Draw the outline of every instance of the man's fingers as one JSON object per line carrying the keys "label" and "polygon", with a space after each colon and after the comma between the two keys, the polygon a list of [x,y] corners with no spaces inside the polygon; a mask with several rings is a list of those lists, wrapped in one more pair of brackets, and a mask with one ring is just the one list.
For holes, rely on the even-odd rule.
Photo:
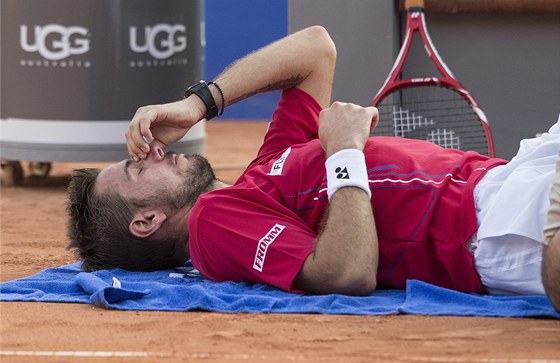
{"label": "man's fingers", "polygon": [[144,139],[142,132],[142,121],[133,121],[129,127],[130,132],[128,136],[127,142],[132,152],[140,158],[144,158],[142,154],[147,154],[149,151],[149,147],[148,143]]}
{"label": "man's fingers", "polygon": [[157,121],[157,111],[152,107],[140,107],[129,125],[125,136],[127,143],[128,151],[130,155],[134,160],[143,159],[150,153],[150,144],[154,139],[151,131],[151,127],[154,122]]}
{"label": "man's fingers", "polygon": [[141,149],[142,144],[137,144],[134,140],[133,134],[131,131],[127,131],[126,135],[125,135],[127,146],[128,152],[131,158],[136,161],[144,157],[143,152]]}
{"label": "man's fingers", "polygon": [[378,110],[377,108],[372,106],[369,106],[365,108],[372,113],[372,120],[376,120],[378,117]]}
{"label": "man's fingers", "polygon": [[140,122],[139,127],[140,131],[138,135],[139,139],[140,140],[134,140],[140,143],[140,148],[145,154],[149,153],[150,148],[149,144],[153,141],[153,137],[150,129],[152,122],[150,119],[144,119]]}
{"label": "man's fingers", "polygon": [[372,113],[370,129],[370,132],[373,132],[377,125],[379,121],[379,115],[378,110],[376,107],[370,106],[366,108],[368,109],[368,111]]}

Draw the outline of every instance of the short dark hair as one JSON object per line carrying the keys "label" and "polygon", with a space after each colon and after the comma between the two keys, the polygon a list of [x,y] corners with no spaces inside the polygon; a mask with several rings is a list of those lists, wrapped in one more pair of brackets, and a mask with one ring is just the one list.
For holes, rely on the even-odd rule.
{"label": "short dark hair", "polygon": [[75,169],[68,185],[68,195],[67,210],[69,217],[67,225],[67,235],[69,240],[68,249],[76,249],[76,254],[82,261],[82,269],[86,271],[93,271],[103,269],[121,268],[133,271],[150,271],[175,267],[185,263],[180,241],[169,239],[163,240],[152,237],[143,238],[137,238],[130,233],[128,227],[133,215],[138,209],[146,206],[147,201],[137,200],[127,200],[115,192],[94,193],[94,188],[97,177],[101,170],[93,168]]}

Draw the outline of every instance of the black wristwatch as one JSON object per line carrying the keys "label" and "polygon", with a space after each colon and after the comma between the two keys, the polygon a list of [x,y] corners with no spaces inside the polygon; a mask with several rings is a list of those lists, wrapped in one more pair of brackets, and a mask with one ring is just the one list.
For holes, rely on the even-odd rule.
{"label": "black wristwatch", "polygon": [[205,119],[210,120],[218,115],[218,109],[216,105],[215,101],[208,87],[207,83],[203,80],[202,80],[192,85],[185,91],[184,96],[186,98],[193,94],[194,94],[200,98],[206,107],[206,114]]}

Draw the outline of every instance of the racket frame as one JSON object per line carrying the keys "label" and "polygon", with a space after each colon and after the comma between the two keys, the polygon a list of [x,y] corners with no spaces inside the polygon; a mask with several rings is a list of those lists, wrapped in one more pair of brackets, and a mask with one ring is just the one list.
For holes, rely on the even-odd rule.
{"label": "racket frame", "polygon": [[[486,116],[476,101],[460,82],[456,79],[451,71],[440,56],[429,35],[426,24],[424,13],[421,7],[412,7],[407,9],[406,28],[404,39],[398,55],[388,76],[384,83],[370,104],[376,106],[388,95],[398,89],[411,87],[430,86],[439,86],[449,88],[455,90],[466,100],[480,120],[482,126],[487,140],[488,150],[488,155],[494,158],[494,147],[492,135]],[[405,79],[397,79],[401,73],[409,53],[415,33],[418,33],[424,45],[426,52],[440,73],[442,77],[421,77]]]}

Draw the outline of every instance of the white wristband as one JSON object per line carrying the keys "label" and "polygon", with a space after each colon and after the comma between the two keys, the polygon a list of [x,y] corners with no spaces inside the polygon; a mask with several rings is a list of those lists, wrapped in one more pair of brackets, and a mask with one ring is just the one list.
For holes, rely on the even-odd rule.
{"label": "white wristband", "polygon": [[356,149],[344,149],[330,156],[325,162],[327,178],[327,193],[329,201],[333,194],[339,189],[345,187],[355,187],[363,189],[371,199],[371,192],[369,188],[368,177],[364,153]]}

